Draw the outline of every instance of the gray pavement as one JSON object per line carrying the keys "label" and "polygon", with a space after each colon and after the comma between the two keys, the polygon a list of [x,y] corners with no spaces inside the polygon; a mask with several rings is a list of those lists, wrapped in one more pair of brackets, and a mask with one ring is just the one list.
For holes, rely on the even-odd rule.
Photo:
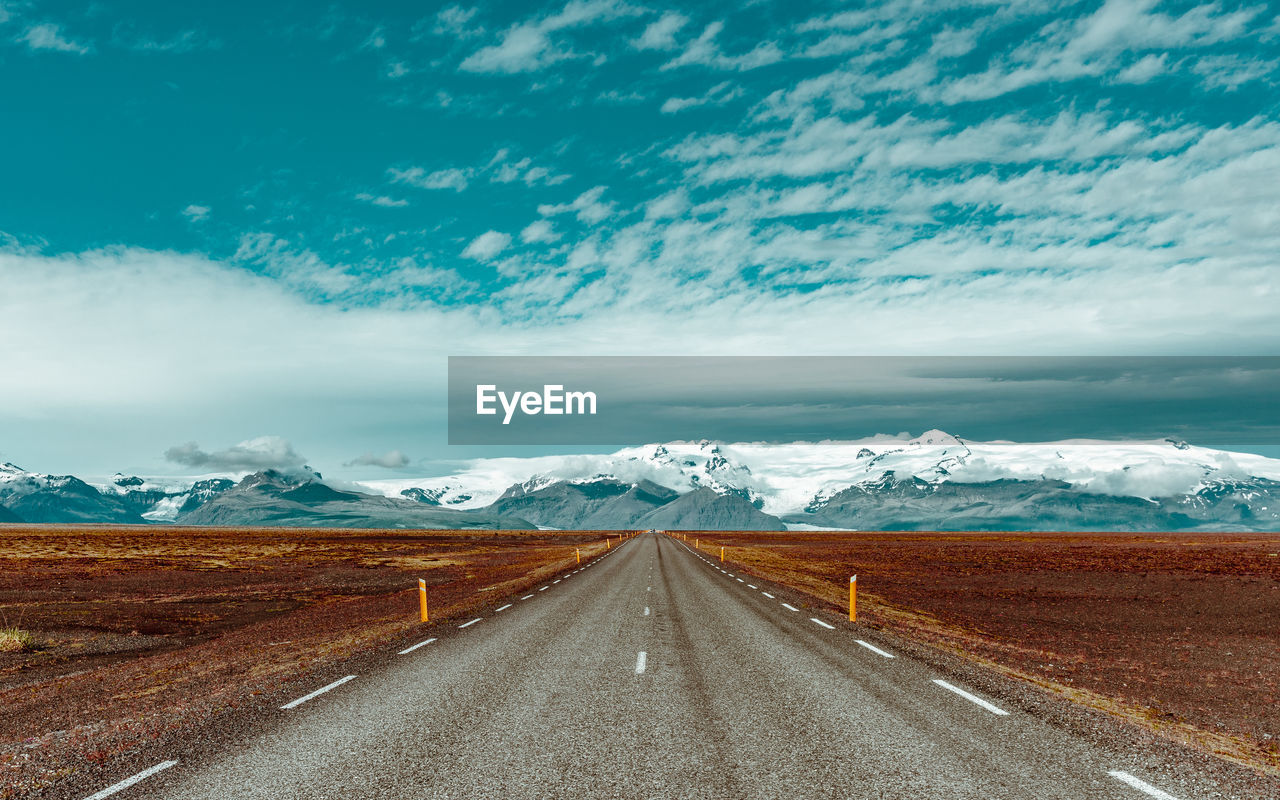
{"label": "gray pavement", "polygon": [[[109,796],[132,798],[782,798],[1178,798],[1209,797],[1202,787],[1185,785],[1149,764],[1079,738],[898,653],[874,632],[813,611],[791,610],[780,596],[666,535],[648,532],[539,591],[501,601],[465,628],[471,617],[433,626],[423,633],[437,640],[407,652],[284,711],[266,729],[222,751],[174,763]],[[299,697],[324,686],[300,688]]]}

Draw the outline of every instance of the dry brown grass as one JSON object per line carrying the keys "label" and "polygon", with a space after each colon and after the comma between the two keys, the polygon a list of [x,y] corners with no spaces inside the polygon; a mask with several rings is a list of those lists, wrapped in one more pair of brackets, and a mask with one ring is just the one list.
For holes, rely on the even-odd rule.
{"label": "dry brown grass", "polygon": [[31,632],[15,627],[0,628],[0,652],[14,653],[27,652],[32,652],[39,649],[39,639]]}
{"label": "dry brown grass", "polygon": [[796,589],[837,613],[847,610],[848,575],[859,575],[859,621],[900,632],[1085,705],[1140,724],[1162,735],[1280,776],[1280,648],[1280,534],[1221,534],[857,532],[697,533],[702,548],[717,558],[722,544],[736,568]]}
{"label": "dry brown grass", "polygon": [[446,622],[494,599],[522,589],[575,562],[575,547],[586,559],[605,551],[605,532],[234,529],[0,526],[0,612],[15,612],[23,630],[37,633],[47,645],[38,651],[0,652],[0,708],[6,709],[0,732],[0,798],[33,792],[70,773],[199,724],[235,708],[254,705],[265,694],[308,679],[309,673],[423,627],[417,620],[417,579],[427,580],[433,623]]}

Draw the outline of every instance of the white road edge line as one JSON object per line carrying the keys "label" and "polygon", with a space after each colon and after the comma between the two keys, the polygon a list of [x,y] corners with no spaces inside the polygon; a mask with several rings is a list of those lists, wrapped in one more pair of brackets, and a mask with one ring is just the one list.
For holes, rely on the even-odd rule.
{"label": "white road edge line", "polygon": [[1177,800],[1179,799],[1145,782],[1126,772],[1118,770],[1108,771],[1108,775],[1134,788],[1160,800]]}
{"label": "white road edge line", "polygon": [[856,643],[869,650],[885,658],[896,658],[893,654],[887,652],[863,640],[857,639]]}
{"label": "white road edge line", "polygon": [[525,600],[530,599],[535,596],[533,594],[529,594],[520,598],[520,600]]}
{"label": "white road edge line", "polygon": [[551,583],[554,584],[561,582],[561,579],[558,579],[554,581]]}
{"label": "white road edge line", "polygon": [[132,786],[161,771],[180,763],[176,760],[166,760],[121,781],[84,799],[87,800],[100,800]]}
{"label": "white road edge line", "polygon": [[468,622],[462,624],[458,626],[460,630],[461,629],[466,628],[482,620],[484,618],[476,618]]}
{"label": "white road edge line", "polygon": [[1010,713],[998,707],[981,698],[940,679],[933,679],[934,683],[978,705],[996,715],[1006,716]]}
{"label": "white road edge line", "polygon": [[773,595],[767,592],[762,592],[762,594],[766,597],[770,599],[776,599]]}
{"label": "white road edge line", "polygon": [[540,592],[543,591],[547,590],[549,588],[549,584],[548,586],[541,587],[538,591]]}
{"label": "white road edge line", "polygon": [[336,681],[295,700],[280,707],[280,710],[288,710],[296,707],[351,680],[356,679],[356,675],[348,675]]}
{"label": "white road edge line", "polygon": [[500,612],[505,610],[511,607],[513,605],[509,603],[507,604],[502,606],[496,609],[495,612]]}
{"label": "white road edge line", "polygon": [[787,603],[783,602],[781,605],[791,611],[796,612],[800,610],[796,608]]}
{"label": "white road edge line", "polygon": [[425,646],[437,640],[434,637],[418,643],[398,652],[399,655],[404,655],[414,651],[415,650]]}
{"label": "white road edge line", "polygon": [[834,630],[834,626],[816,618],[810,618],[811,621],[825,628],[830,630]]}
{"label": "white road edge line", "polygon": [[636,674],[642,674],[645,672],[647,656],[646,651],[639,651],[638,653],[635,671]]}
{"label": "white road edge line", "polygon": [[754,589],[758,589],[758,587],[754,585],[750,584],[747,584],[748,587]]}

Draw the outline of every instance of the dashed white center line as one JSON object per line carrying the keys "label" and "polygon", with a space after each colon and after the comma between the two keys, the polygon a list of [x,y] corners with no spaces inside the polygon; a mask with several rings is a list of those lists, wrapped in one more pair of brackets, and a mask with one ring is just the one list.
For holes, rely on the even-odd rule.
{"label": "dashed white center line", "polygon": [[775,597],[771,594],[767,592],[762,592],[763,596],[764,596],[770,599],[775,599]]}
{"label": "dashed white center line", "polygon": [[800,610],[784,602],[781,605],[791,611],[796,612]]}
{"label": "dashed white center line", "polygon": [[855,640],[857,644],[885,658],[896,658],[893,654],[887,652],[863,640]]}
{"label": "dashed white center line", "polygon": [[553,585],[558,583],[562,581],[559,579],[556,580],[552,582]]}
{"label": "dashed white center line", "polygon": [[349,675],[295,700],[280,707],[280,710],[288,710],[296,707],[322,694],[340,686],[351,680],[355,679],[356,675]]}
{"label": "dashed white center line", "polygon": [[647,654],[645,651],[639,651],[636,664],[635,671],[636,674],[644,674],[646,666]]}
{"label": "dashed white center line", "polygon": [[530,599],[535,596],[533,594],[529,594],[520,598],[520,600],[525,600]]}
{"label": "dashed white center line", "polygon": [[547,590],[549,588],[549,584],[548,586],[541,587],[538,591],[540,592],[543,591]]}
{"label": "dashed white center line", "polygon": [[477,618],[465,623],[458,626],[461,629],[466,628],[482,620],[482,618]]}
{"label": "dashed white center line", "polygon": [[816,618],[810,618],[811,621],[825,628],[830,630],[834,630],[834,626]]}
{"label": "dashed white center line", "polygon": [[407,654],[427,645],[437,640],[433,637],[424,641],[411,646],[397,653],[401,655]]}
{"label": "dashed white center line", "polygon": [[745,583],[745,581],[743,579],[739,578],[735,579],[739,582],[741,582]]}
{"label": "dashed white center line", "polygon": [[88,797],[84,800],[101,800],[130,787],[161,771],[180,763],[176,760],[168,760],[159,763]]}
{"label": "dashed white center line", "polygon": [[748,587],[754,589],[758,589],[758,587],[754,585],[750,584],[747,584]]}
{"label": "dashed white center line", "polygon": [[513,605],[509,603],[500,607],[495,610],[495,613],[503,611],[511,607]]}
{"label": "dashed white center line", "polygon": [[1002,716],[1009,715],[1009,712],[1002,709],[973,694],[972,694],[941,679],[933,679],[934,683],[976,704],[994,714]]}
{"label": "dashed white center line", "polygon": [[1160,800],[1177,800],[1179,799],[1145,782],[1126,772],[1117,770],[1113,770],[1108,772],[1110,776],[1134,788]]}
{"label": "dashed white center line", "polygon": [[650,613],[650,609],[647,605],[644,609],[644,615],[649,617]]}
{"label": "dashed white center line", "polygon": [[653,587],[649,586],[646,591],[650,591],[653,589],[651,588]]}

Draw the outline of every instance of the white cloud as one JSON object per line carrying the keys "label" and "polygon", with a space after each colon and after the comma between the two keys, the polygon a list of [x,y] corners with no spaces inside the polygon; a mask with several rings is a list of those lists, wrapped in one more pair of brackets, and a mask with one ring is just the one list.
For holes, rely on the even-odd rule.
{"label": "white cloud", "polygon": [[559,32],[601,23],[640,12],[619,0],[570,0],[560,11],[511,26],[502,33],[498,43],[480,49],[470,55],[461,63],[460,68],[465,71],[484,73],[504,73],[509,74],[538,71],[556,62],[575,57],[575,53],[564,43],[556,41],[553,35]]}
{"label": "white cloud", "polygon": [[725,23],[717,21],[707,25],[702,33],[697,38],[687,42],[682,52],[662,66],[663,71],[691,65],[699,65],[725,70],[749,70],[777,62],[783,59],[783,51],[773,42],[767,41],[757,44],[752,50],[736,55],[727,55],[721,49],[717,41]]}
{"label": "white cloud", "polygon": [[437,13],[433,30],[438,35],[448,35],[460,38],[483,34],[483,28],[472,28],[470,24],[477,14],[477,8],[463,8],[455,4],[442,9]]}
{"label": "white cloud", "polygon": [[1041,83],[1120,74],[1152,51],[1201,47],[1235,39],[1247,33],[1249,22],[1259,14],[1261,7],[1243,8],[1225,13],[1217,3],[1195,6],[1175,17],[1154,10],[1156,0],[1108,0],[1092,14],[1073,21],[1055,20],[1010,53],[995,59],[986,71],[953,79],[940,88],[936,98],[949,103],[987,99]]}
{"label": "white cloud", "polygon": [[454,168],[449,168],[429,172],[419,167],[412,167],[404,170],[392,168],[388,172],[392,183],[405,184],[419,188],[436,190],[449,189],[460,192],[466,189],[469,183],[470,171]]}
{"label": "white cloud", "polygon": [[211,212],[210,207],[201,205],[191,204],[184,208],[181,213],[189,220],[193,222],[201,222],[207,219]]}
{"label": "white cloud", "polygon": [[180,31],[166,38],[139,33],[132,25],[120,24],[112,30],[112,44],[135,52],[180,54],[189,52],[221,49],[222,41],[211,37],[203,31],[191,29]]}
{"label": "white cloud", "polygon": [[64,35],[60,25],[49,23],[44,23],[29,26],[19,39],[32,50],[47,50],[72,53],[83,55],[91,52],[91,46],[77,42]]}
{"label": "white cloud", "polygon": [[700,96],[688,97],[673,97],[666,100],[660,108],[661,112],[667,114],[676,113],[690,108],[708,105],[718,106],[728,103],[742,95],[742,90],[726,81],[716,85]]}
{"label": "white cloud", "polygon": [[1192,71],[1201,77],[1205,85],[1210,88],[1222,88],[1232,92],[1245,83],[1262,80],[1276,71],[1280,64],[1280,60],[1265,60],[1244,58],[1236,55],[1218,55],[1201,57],[1195,61]]}
{"label": "white cloud", "polygon": [[664,13],[659,19],[647,25],[641,36],[632,43],[636,49],[645,50],[670,50],[676,47],[675,35],[690,21],[687,17],[677,12],[669,11]]}
{"label": "white cloud", "polygon": [[478,236],[470,242],[462,252],[463,257],[481,261],[490,261],[506,249],[511,243],[511,235],[491,230]]}
{"label": "white cloud", "polygon": [[494,183],[507,183],[520,182],[527,186],[542,185],[554,186],[569,180],[571,176],[567,174],[554,172],[545,166],[535,165],[532,159],[528,157],[512,160],[510,150],[504,147],[496,153],[483,170],[489,175],[489,180]]}
{"label": "white cloud", "polygon": [[520,238],[525,244],[544,243],[551,243],[560,238],[549,221],[541,219],[531,223],[521,231]]}
{"label": "white cloud", "polygon": [[1143,84],[1168,72],[1168,53],[1148,54],[1119,72],[1116,76],[1115,81],[1121,83]]}
{"label": "white cloud", "polygon": [[404,207],[408,205],[408,201],[402,198],[394,198],[383,195],[376,195],[365,192],[360,192],[355,195],[357,200],[377,206],[382,207]]}
{"label": "white cloud", "polygon": [[538,212],[544,216],[552,216],[570,212],[574,213],[578,220],[586,224],[598,224],[612,215],[613,207],[611,203],[600,202],[607,187],[603,186],[597,186],[579,195],[575,200],[567,204],[543,204],[538,207]]}

